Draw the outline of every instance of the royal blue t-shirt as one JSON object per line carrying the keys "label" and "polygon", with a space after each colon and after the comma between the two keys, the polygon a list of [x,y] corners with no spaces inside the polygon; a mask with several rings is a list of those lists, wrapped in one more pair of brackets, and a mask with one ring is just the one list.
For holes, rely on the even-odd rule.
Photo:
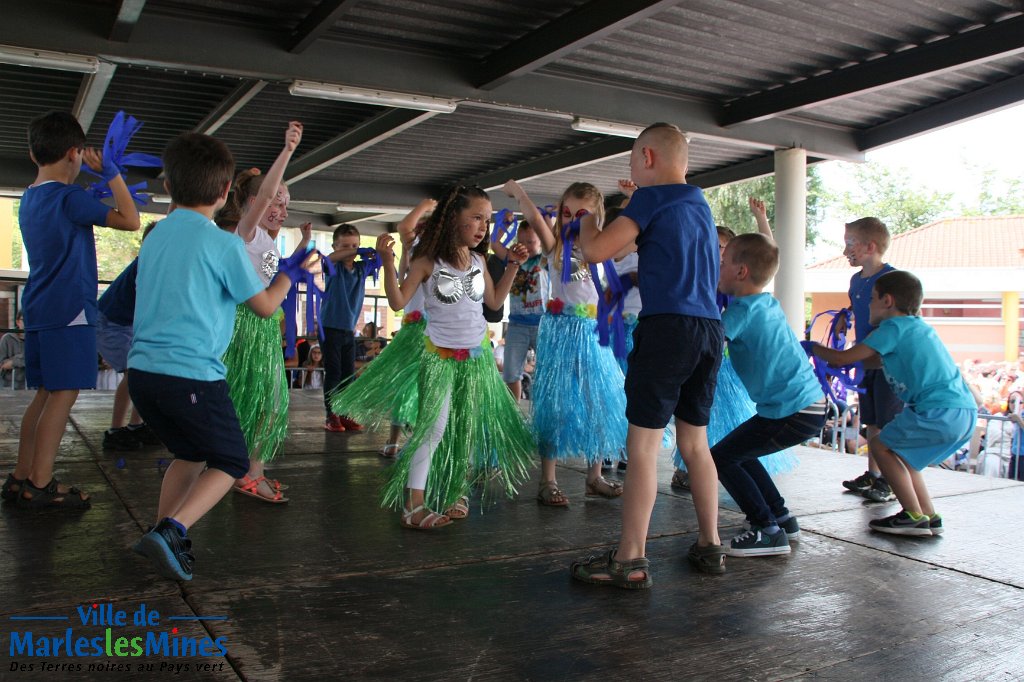
{"label": "royal blue t-shirt", "polygon": [[134,318],[136,295],[136,280],[138,268],[138,258],[136,257],[117,277],[100,297],[98,303],[98,308],[109,321],[115,324],[125,326],[132,326]]}
{"label": "royal blue t-shirt", "polygon": [[862,277],[859,272],[854,274],[851,278],[849,290],[849,296],[854,317],[854,325],[856,337],[856,341],[861,342],[875,329],[870,323],[870,314],[869,309],[872,292],[875,281],[884,274],[896,270],[890,264],[883,264],[882,268],[876,273],[870,277]]}
{"label": "royal blue t-shirt", "polygon": [[106,224],[109,208],[88,194],[80,186],[51,181],[26,189],[20,202],[19,221],[30,270],[22,297],[25,329],[31,331],[60,328],[73,324],[95,325],[98,281],[93,226]]}
{"label": "royal blue t-shirt", "polygon": [[639,286],[642,308],[639,317],[663,314],[674,314],[716,319],[721,319],[716,298],[720,262],[717,234],[711,212],[700,188],[685,184],[671,184],[638,188],[621,214],[635,221],[641,230],[637,242]]}
{"label": "royal blue t-shirt", "polygon": [[769,292],[751,295],[732,298],[728,307],[722,314],[722,321],[733,366],[755,404],[757,414],[768,419],[783,419],[823,399],[823,392],[805,353],[789,325],[778,301]]}
{"label": "royal blue t-shirt", "polygon": [[897,316],[885,320],[862,342],[881,355],[885,376],[895,394],[911,408],[918,412],[931,409],[976,408],[976,403],[953,359],[933,328],[918,316]]}
{"label": "royal blue t-shirt", "polygon": [[265,286],[255,272],[241,239],[236,235],[222,230],[202,214],[179,207],[161,221],[158,229],[153,230],[144,242],[139,253],[133,345],[128,357],[129,368],[160,374],[204,381],[217,381],[225,378],[226,370],[221,360],[231,340],[237,306],[263,290]]}
{"label": "royal blue t-shirt", "polygon": [[325,289],[320,312],[323,326],[332,328],[352,331],[356,327],[363,306],[365,290],[365,271],[362,263],[357,261],[351,271],[346,268],[343,263],[336,263],[336,274],[332,276],[325,273]]}

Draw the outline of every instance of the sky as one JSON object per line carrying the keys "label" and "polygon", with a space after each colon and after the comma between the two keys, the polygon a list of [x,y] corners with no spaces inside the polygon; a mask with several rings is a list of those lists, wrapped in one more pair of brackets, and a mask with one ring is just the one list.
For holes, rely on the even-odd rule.
{"label": "sky", "polygon": [[[906,170],[915,185],[954,194],[953,205],[958,206],[961,202],[972,203],[979,193],[980,169],[993,168],[999,177],[1024,177],[1024,103],[1014,107],[906,140],[868,153],[868,161]],[[816,166],[827,187],[837,192],[851,186],[851,164],[827,162]],[[841,242],[843,216],[829,215],[820,229],[824,241]],[[816,248],[815,256],[821,255]]]}

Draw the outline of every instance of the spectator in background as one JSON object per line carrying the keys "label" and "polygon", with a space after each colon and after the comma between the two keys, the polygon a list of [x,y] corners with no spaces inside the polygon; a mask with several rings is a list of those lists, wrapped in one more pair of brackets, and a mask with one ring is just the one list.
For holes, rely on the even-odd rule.
{"label": "spectator in background", "polygon": [[18,311],[15,321],[18,331],[6,333],[0,338],[0,377],[3,387],[12,388],[12,380],[14,389],[25,389],[24,335],[23,331],[24,327],[22,311]]}
{"label": "spectator in background", "polygon": [[314,344],[309,349],[308,359],[303,364],[303,370],[301,378],[301,387],[304,389],[318,390],[322,389],[323,383],[323,354],[319,344]]}

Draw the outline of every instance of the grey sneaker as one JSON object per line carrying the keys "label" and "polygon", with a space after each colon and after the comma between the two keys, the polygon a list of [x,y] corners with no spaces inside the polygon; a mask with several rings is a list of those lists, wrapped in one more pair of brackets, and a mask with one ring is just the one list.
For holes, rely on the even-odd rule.
{"label": "grey sneaker", "polygon": [[755,527],[732,539],[729,546],[729,556],[765,556],[789,554],[791,549],[786,532],[781,530],[773,535],[765,534],[762,529]]}
{"label": "grey sneaker", "polygon": [[778,524],[785,533],[790,542],[799,541],[801,534],[799,525],[796,516],[792,516],[784,522],[778,522]]}
{"label": "grey sneaker", "polygon": [[896,497],[891,488],[884,478],[876,478],[869,489],[863,491],[862,495],[867,499],[874,502],[886,502],[895,500]]}
{"label": "grey sneaker", "polygon": [[885,518],[869,521],[869,527],[873,530],[888,534],[914,536],[932,536],[933,534],[930,528],[930,519],[926,517],[916,521],[912,519],[904,509],[897,514]]}
{"label": "grey sneaker", "polygon": [[933,536],[940,536],[943,532],[943,523],[941,515],[937,513],[929,517],[929,530]]}
{"label": "grey sneaker", "polygon": [[863,474],[851,480],[843,481],[842,485],[848,490],[862,493],[871,487],[876,477],[869,471],[865,471]]}

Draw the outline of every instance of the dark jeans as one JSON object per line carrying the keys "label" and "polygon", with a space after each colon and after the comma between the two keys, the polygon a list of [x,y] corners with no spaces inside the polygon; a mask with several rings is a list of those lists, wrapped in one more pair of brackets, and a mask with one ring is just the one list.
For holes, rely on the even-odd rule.
{"label": "dark jeans", "polygon": [[782,419],[769,419],[756,415],[737,427],[713,447],[711,452],[717,468],[720,481],[745,514],[751,524],[763,528],[774,525],[777,519],[789,513],[784,500],[758,457],[779,451],[800,443],[818,434],[825,423],[825,415],[804,414],[799,412]]}
{"label": "dark jeans", "polygon": [[355,369],[355,344],[353,331],[334,328],[324,327],[324,339],[321,345],[325,375],[323,384],[325,408],[328,417],[333,413],[328,400],[334,392],[342,389],[353,381]]}

